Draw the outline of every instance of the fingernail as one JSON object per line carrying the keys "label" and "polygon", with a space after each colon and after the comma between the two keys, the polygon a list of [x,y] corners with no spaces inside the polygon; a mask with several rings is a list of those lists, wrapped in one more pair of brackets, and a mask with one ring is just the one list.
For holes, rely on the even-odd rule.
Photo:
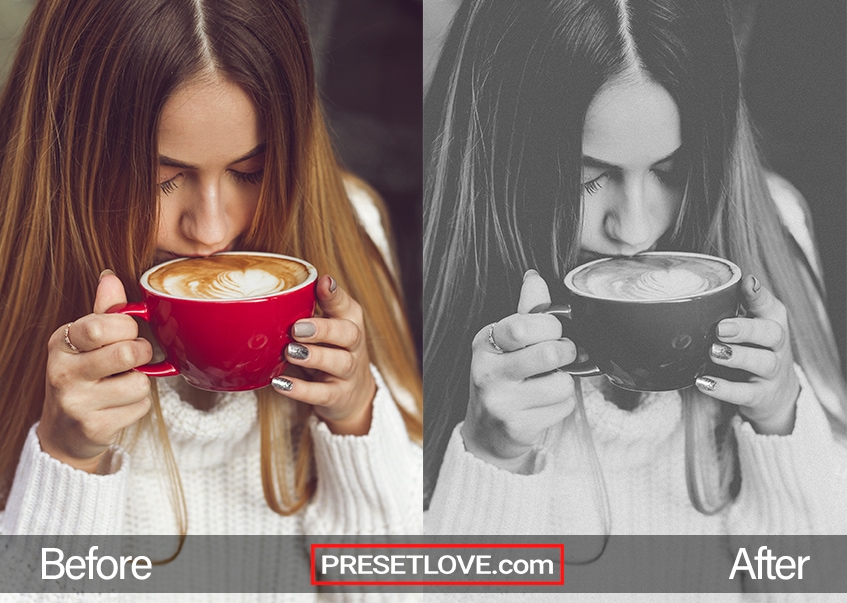
{"label": "fingernail", "polygon": [[290,392],[293,388],[293,383],[289,380],[283,377],[277,377],[272,380],[271,384],[275,389],[279,391]]}
{"label": "fingernail", "polygon": [[302,338],[314,336],[316,333],[316,324],[309,322],[296,322],[293,328],[293,333],[295,337]]}
{"label": "fingernail", "polygon": [[698,377],[695,381],[696,386],[700,389],[704,391],[714,391],[717,385],[716,381],[710,378],[706,377]]}
{"label": "fingernail", "polygon": [[710,350],[711,356],[717,359],[725,360],[729,360],[732,356],[732,350],[730,346],[724,344],[718,343],[713,343]]}
{"label": "fingernail", "polygon": [[717,333],[719,337],[732,337],[738,335],[740,332],[740,328],[738,324],[734,322],[729,322],[723,321],[718,324],[717,329]]}
{"label": "fingernail", "polygon": [[289,343],[287,347],[287,352],[288,356],[294,359],[303,360],[309,357],[309,350],[304,346],[300,344],[296,343]]}
{"label": "fingernail", "polygon": [[337,284],[334,278],[330,276],[330,281],[329,290],[331,293],[335,292],[337,288]]}
{"label": "fingernail", "polygon": [[536,275],[539,273],[534,269],[529,269],[524,273],[523,280],[525,282],[529,276]]}
{"label": "fingernail", "polygon": [[758,293],[761,288],[761,284],[758,279],[754,276],[751,276],[751,286],[752,290],[754,293]]}
{"label": "fingernail", "polygon": [[114,275],[115,273],[113,270],[109,269],[105,269],[100,273],[99,280],[101,280],[106,276],[110,275]]}

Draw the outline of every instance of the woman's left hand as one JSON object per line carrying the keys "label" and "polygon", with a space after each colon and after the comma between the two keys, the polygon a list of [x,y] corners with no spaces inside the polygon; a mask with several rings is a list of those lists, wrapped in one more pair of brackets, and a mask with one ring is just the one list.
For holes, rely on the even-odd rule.
{"label": "woman's left hand", "polygon": [[747,316],[721,320],[717,328],[718,343],[712,344],[711,359],[714,364],[750,373],[745,381],[736,382],[707,374],[697,379],[696,384],[700,391],[717,399],[738,405],[740,413],[750,422],[758,433],[787,435],[793,431],[796,403],[800,390],[799,380],[795,372],[786,310],[783,304],[753,276],[749,275],[742,280],[742,289]]}
{"label": "woman's left hand", "polygon": [[311,381],[287,375],[273,379],[272,386],[280,393],[290,398],[313,406],[315,412],[335,434],[365,435],[370,429],[373,399],[376,393],[376,385],[371,371],[361,306],[336,284],[336,280],[324,275],[318,280],[316,288],[317,302],[323,312],[323,316],[300,320],[292,327],[292,336],[295,342],[289,344],[285,350],[286,358],[291,364],[303,368]]}

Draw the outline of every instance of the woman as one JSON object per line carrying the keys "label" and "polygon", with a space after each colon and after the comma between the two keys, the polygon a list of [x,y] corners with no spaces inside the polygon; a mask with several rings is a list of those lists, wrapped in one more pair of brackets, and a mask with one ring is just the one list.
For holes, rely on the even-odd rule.
{"label": "woman", "polygon": [[[844,471],[845,390],[818,286],[817,261],[799,194],[785,182],[764,172],[756,154],[740,93],[731,29],[720,3],[701,1],[610,2],[589,0],[531,3],[472,0],[463,3],[456,16],[426,101],[425,124],[429,158],[425,244],[425,293],[430,311],[425,320],[425,396],[427,403],[425,490],[432,495],[426,527],[429,533],[562,534],[725,534],[834,532],[845,529],[845,484],[825,478]],[[577,381],[557,368],[573,362],[577,353],[554,317],[528,312],[539,305],[566,298],[562,277],[577,264],[602,256],[631,255],[651,249],[693,251],[726,257],[742,267],[744,316],[719,322],[707,374],[682,391],[636,395],[613,387],[603,378]],[[580,420],[582,396],[588,431]],[[591,485],[602,484],[599,500]]]}
{"label": "woman", "polygon": [[[157,1],[51,0],[35,5],[0,103],[0,180],[3,184],[0,286],[6,335],[0,347],[0,373],[5,384],[0,409],[0,493],[3,533],[94,534],[361,534],[415,533],[420,530],[420,382],[377,199],[338,166],[332,153],[319,106],[306,31],[295,0]],[[104,314],[108,308],[138,296],[137,278],[150,266],[173,257],[205,255],[231,249],[268,251],[307,258],[319,269],[317,317],[297,323],[285,357],[296,368],[257,393],[215,394],[193,389],[179,378],[152,380],[131,369],[149,361],[154,351],[131,318]]]}

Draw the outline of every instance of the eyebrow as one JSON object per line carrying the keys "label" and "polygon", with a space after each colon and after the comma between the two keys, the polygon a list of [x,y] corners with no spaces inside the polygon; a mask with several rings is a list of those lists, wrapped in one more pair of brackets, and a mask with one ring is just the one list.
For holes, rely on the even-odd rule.
{"label": "eyebrow", "polygon": [[[617,170],[621,169],[619,166],[597,159],[587,155],[582,155],[582,164],[587,167],[602,169],[612,169]],[[667,156],[652,163],[651,165],[657,165],[675,159],[681,150],[681,146]]]}
{"label": "eyebrow", "polygon": [[[172,167],[183,169],[199,169],[197,166],[191,165],[166,156],[160,155],[159,158],[159,164],[163,166]],[[266,150],[266,143],[263,142],[242,156],[230,162],[229,165],[236,164],[254,157],[260,154]]]}

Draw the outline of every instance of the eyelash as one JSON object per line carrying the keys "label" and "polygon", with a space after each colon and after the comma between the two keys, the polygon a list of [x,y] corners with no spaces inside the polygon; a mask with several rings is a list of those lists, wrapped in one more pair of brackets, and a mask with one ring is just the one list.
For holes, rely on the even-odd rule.
{"label": "eyelash", "polygon": [[[678,184],[679,173],[676,171],[651,170],[655,177],[665,185],[673,185]],[[608,175],[604,172],[595,178],[582,184],[584,191],[589,194],[593,194],[600,190],[603,185],[600,181]]]}
{"label": "eyelash", "polygon": [[252,184],[258,184],[262,182],[264,174],[264,169],[261,169],[251,173],[246,173],[235,171],[231,172],[233,176],[237,181],[242,182],[246,182]]}
{"label": "eyelash", "polygon": [[592,180],[582,184],[584,191],[589,194],[594,194],[602,188],[602,185],[600,181],[605,175],[605,173]]}
{"label": "eyelash", "polygon": [[[264,169],[259,170],[251,173],[247,173],[235,171],[230,172],[237,182],[243,182],[251,184],[258,184],[262,182],[264,174]],[[178,187],[176,180],[179,174],[168,180],[158,184],[161,191],[166,195],[173,193]]]}

